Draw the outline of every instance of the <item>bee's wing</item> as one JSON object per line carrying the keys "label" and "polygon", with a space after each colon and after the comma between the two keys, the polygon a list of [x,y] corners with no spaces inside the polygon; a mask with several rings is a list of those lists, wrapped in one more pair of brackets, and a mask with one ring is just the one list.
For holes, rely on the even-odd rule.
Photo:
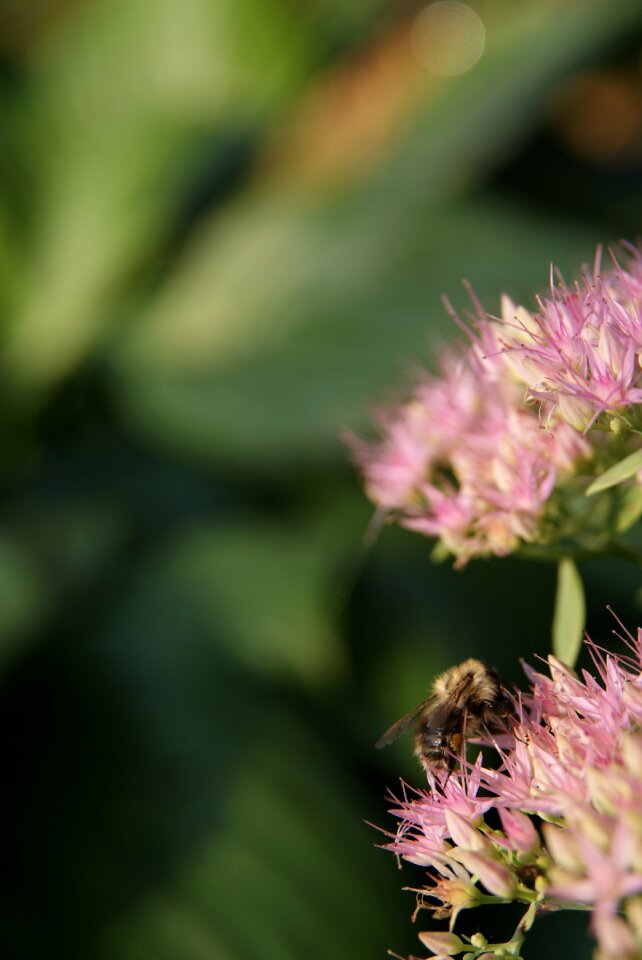
{"label": "bee's wing", "polygon": [[428,700],[424,700],[392,725],[379,739],[375,745],[378,750],[392,743],[405,733],[413,725],[430,702],[430,697]]}

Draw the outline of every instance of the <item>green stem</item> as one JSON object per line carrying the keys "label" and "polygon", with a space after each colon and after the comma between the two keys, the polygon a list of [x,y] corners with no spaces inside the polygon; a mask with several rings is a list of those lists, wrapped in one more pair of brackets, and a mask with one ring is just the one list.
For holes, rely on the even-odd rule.
{"label": "green stem", "polygon": [[600,550],[591,550],[571,545],[557,545],[521,544],[517,554],[527,559],[550,563],[553,560],[559,560],[570,556],[575,562],[581,562],[602,557],[611,557],[625,560],[642,566],[642,551],[637,550],[627,543],[617,540],[611,540]]}
{"label": "green stem", "polygon": [[517,959],[520,955],[520,951],[524,941],[526,933],[531,927],[536,915],[537,909],[540,903],[539,898],[529,904],[529,906],[520,920],[510,940],[498,943],[486,943],[478,946],[472,943],[470,945],[476,957],[482,954],[489,953],[496,953],[500,951],[499,955],[503,957]]}

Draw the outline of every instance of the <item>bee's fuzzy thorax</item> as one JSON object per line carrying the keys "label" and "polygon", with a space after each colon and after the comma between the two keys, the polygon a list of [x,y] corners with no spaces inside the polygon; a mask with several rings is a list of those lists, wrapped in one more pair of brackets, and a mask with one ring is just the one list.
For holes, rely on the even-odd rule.
{"label": "bee's fuzzy thorax", "polygon": [[497,684],[493,675],[482,662],[474,658],[470,658],[454,666],[445,671],[434,680],[432,689],[435,696],[441,699],[448,698],[469,674],[470,679],[469,686],[469,695],[475,699],[486,700],[493,700],[497,694]]}

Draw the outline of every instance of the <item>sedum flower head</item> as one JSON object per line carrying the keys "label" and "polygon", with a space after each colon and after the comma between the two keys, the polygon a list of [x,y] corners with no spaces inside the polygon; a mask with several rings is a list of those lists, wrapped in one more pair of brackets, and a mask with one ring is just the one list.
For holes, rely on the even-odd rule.
{"label": "sedum flower head", "polygon": [[639,250],[630,247],[627,270],[615,263],[614,268],[602,273],[600,250],[593,271],[585,270],[581,280],[569,288],[563,282],[552,288],[550,297],[537,298],[537,311],[530,313],[503,298],[501,321],[487,319],[480,324],[479,346],[493,348],[495,356],[500,355],[515,379],[526,387],[527,397],[538,402],[546,418],[565,420],[581,432],[589,428],[604,414],[621,415],[642,402],[642,382],[639,359],[642,354],[642,257]]}
{"label": "sedum flower head", "polygon": [[[605,655],[588,640],[596,672],[578,675],[551,656],[548,676],[527,667],[531,690],[520,697],[511,730],[488,745],[495,748],[495,763],[483,761],[481,752],[473,764],[463,764],[450,775],[434,774],[428,788],[410,796],[406,790],[391,812],[400,820],[396,836],[387,848],[404,859],[428,869],[429,882],[419,891],[419,907],[431,910],[437,918],[449,918],[451,935],[459,912],[482,903],[522,902],[526,914],[509,942],[498,944],[465,942],[460,950],[470,956],[516,956],[535,914],[550,909],[583,908],[591,912],[590,928],[597,941],[597,958],[642,956],[642,630],[634,637],[626,635],[630,653],[624,656]],[[422,942],[431,947],[438,942],[425,935]]]}
{"label": "sedum flower head", "polygon": [[[584,521],[575,501],[582,498],[591,479],[640,446],[637,438],[642,420],[642,253],[630,248],[626,267],[616,264],[601,274],[599,255],[593,272],[586,270],[578,284],[552,286],[550,297],[539,297],[532,313],[503,297],[501,318],[486,316],[480,308],[469,332],[471,342],[445,354],[437,376],[423,375],[405,401],[375,414],[380,437],[373,442],[350,438],[355,458],[363,473],[367,494],[382,511],[395,517],[403,526],[439,540],[462,567],[471,557],[488,554],[503,556],[527,544],[546,544],[589,522],[593,511],[586,509]],[[627,514],[630,523],[642,512],[642,493],[634,511]]]}
{"label": "sedum flower head", "polygon": [[536,415],[520,401],[524,391],[514,382],[485,381],[483,365],[470,353],[447,356],[440,377],[426,378],[418,384],[411,399],[392,412],[383,410],[378,417],[383,440],[375,446],[356,441],[353,448],[364,473],[367,492],[372,500],[387,511],[394,512],[405,527],[439,539],[463,564],[472,556],[489,553],[505,555],[515,550],[520,541],[535,540],[546,503],[559,479],[574,472],[577,463],[590,454],[590,444],[569,425],[560,423],[555,430],[542,429]]}

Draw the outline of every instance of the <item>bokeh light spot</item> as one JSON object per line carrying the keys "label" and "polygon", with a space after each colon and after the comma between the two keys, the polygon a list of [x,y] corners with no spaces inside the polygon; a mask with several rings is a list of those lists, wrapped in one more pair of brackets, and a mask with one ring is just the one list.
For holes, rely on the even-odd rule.
{"label": "bokeh light spot", "polygon": [[440,0],[421,10],[415,21],[412,30],[412,45],[416,56],[428,70],[437,75],[444,76],[454,76],[465,72],[474,66],[482,55],[485,46],[486,32],[482,19],[470,6],[458,0]]}
{"label": "bokeh light spot", "polygon": [[614,163],[639,150],[639,144],[642,133],[642,97],[635,77],[626,73],[592,71],[572,77],[558,92],[554,103],[553,126],[559,139],[569,151],[589,162],[600,164]]}

